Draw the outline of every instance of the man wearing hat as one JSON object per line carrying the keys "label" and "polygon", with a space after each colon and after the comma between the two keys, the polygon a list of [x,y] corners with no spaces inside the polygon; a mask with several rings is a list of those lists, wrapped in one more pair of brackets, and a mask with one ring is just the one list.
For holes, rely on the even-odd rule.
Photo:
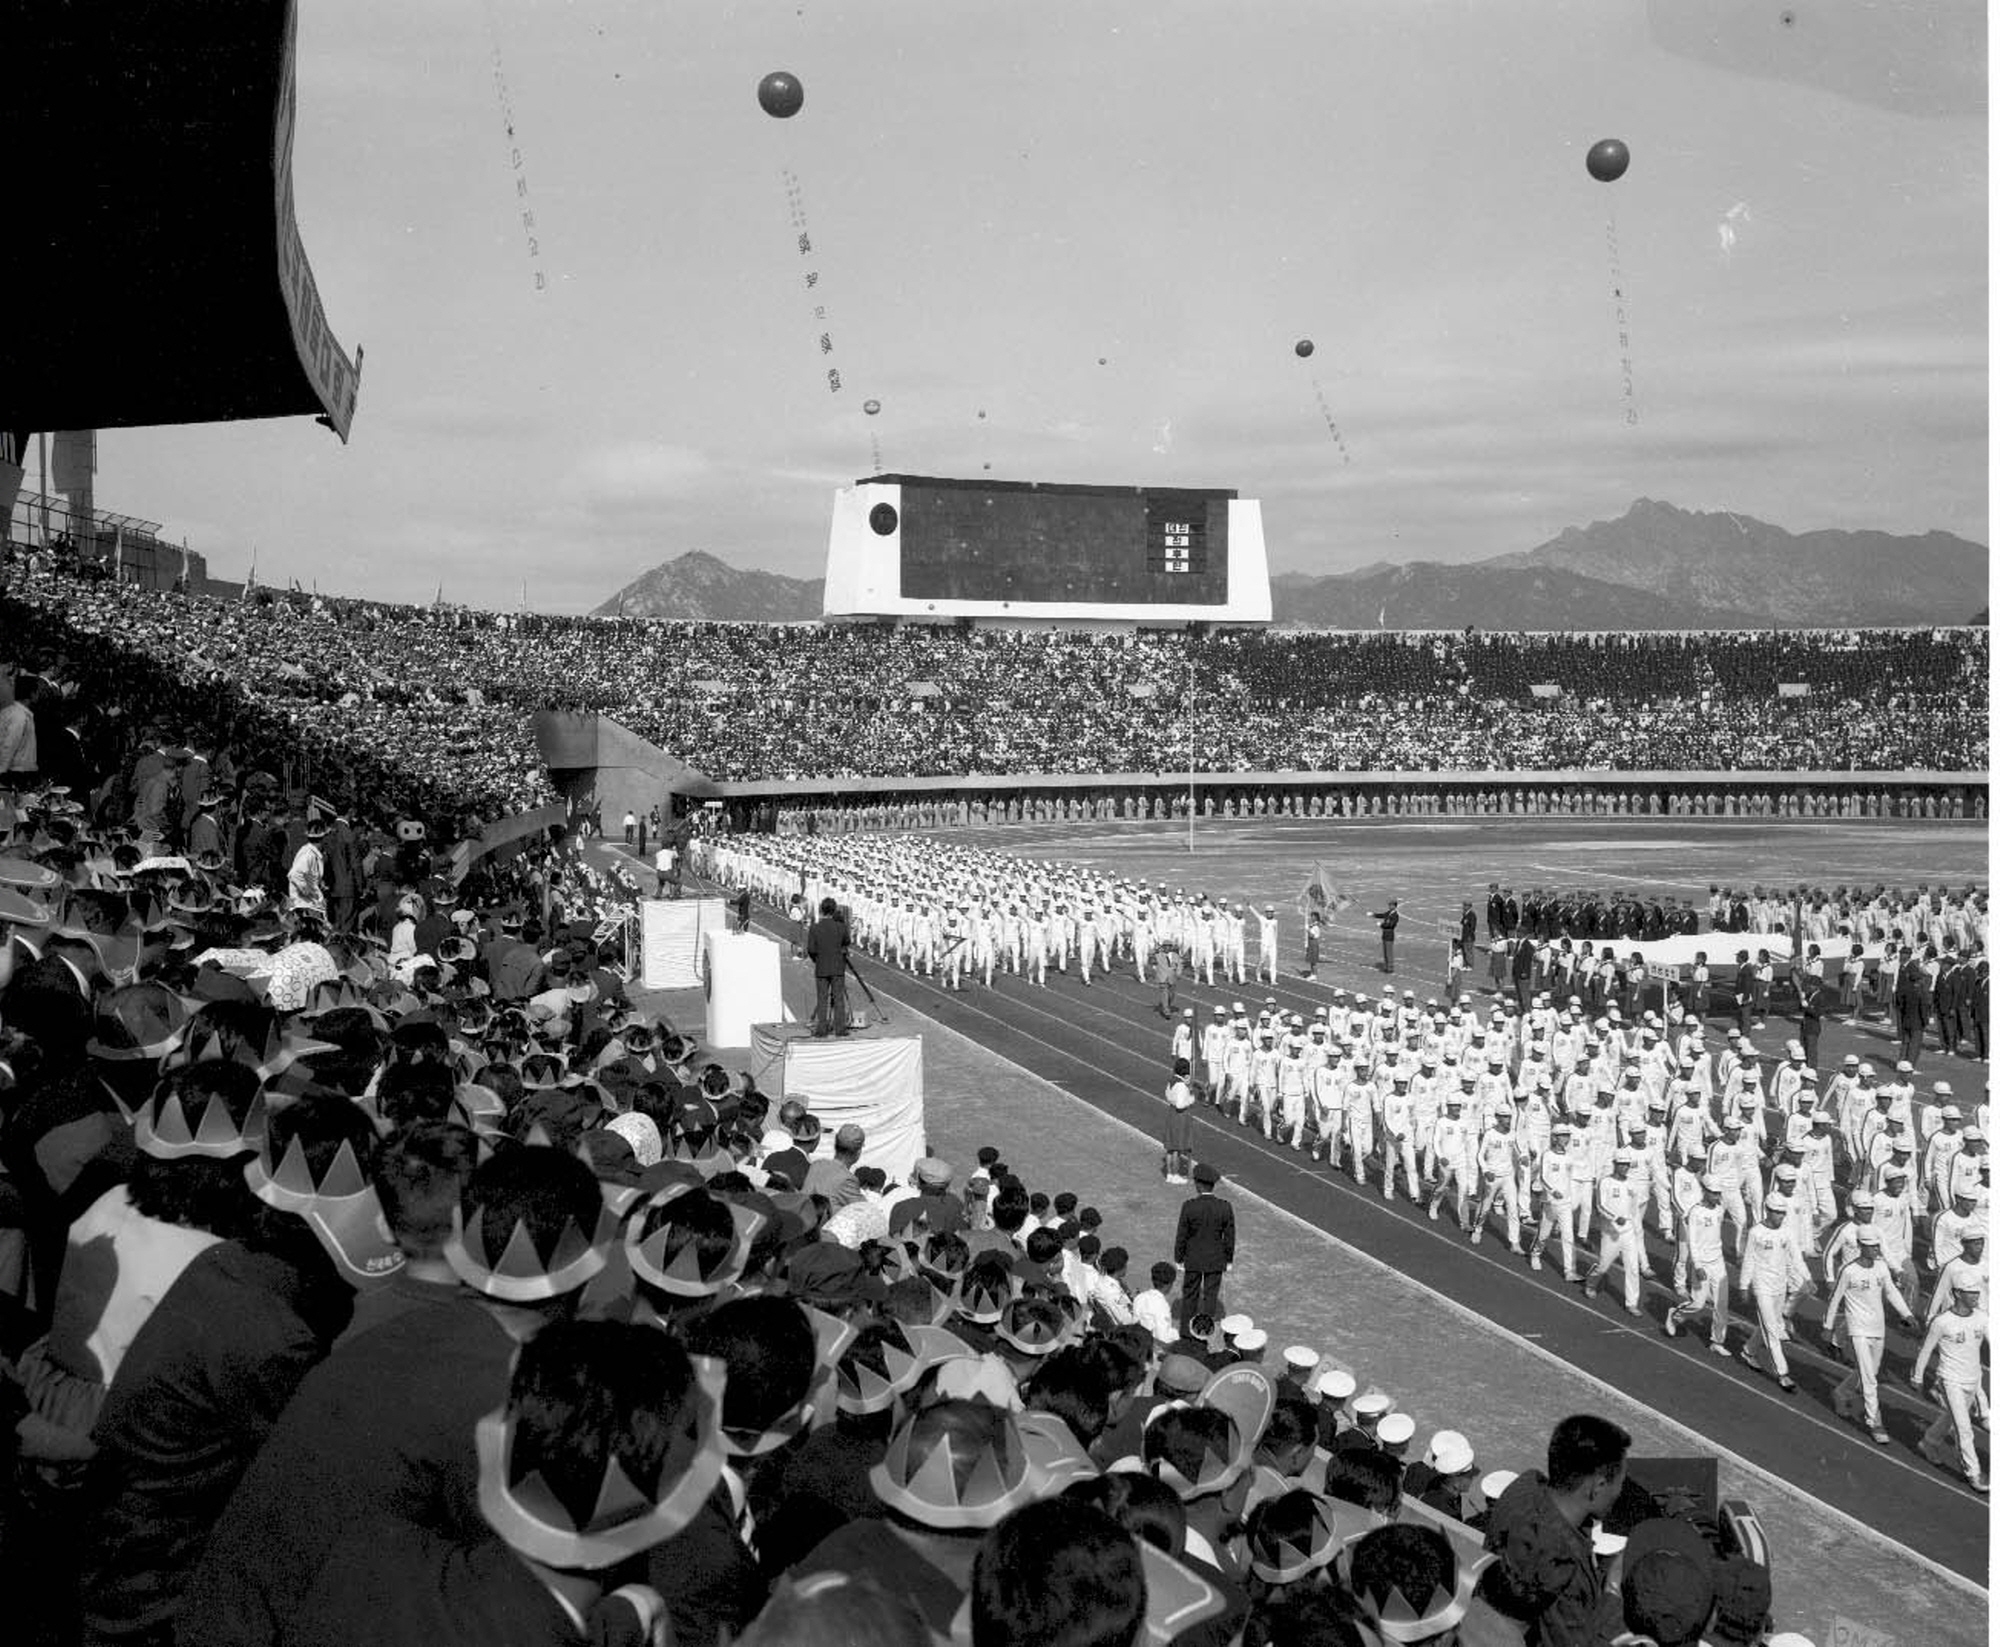
{"label": "man wearing hat", "polygon": [[1599,1257],[1583,1283],[1589,1296],[1598,1296],[1614,1262],[1623,1264],[1624,1308],[1629,1315],[1641,1316],[1640,1285],[1643,1262],[1638,1221],[1642,1206],[1630,1176],[1637,1154],[1627,1146],[1619,1146],[1612,1155],[1612,1174],[1597,1184],[1597,1206],[1601,1221]]}
{"label": "man wearing hat", "polygon": [[1233,1206],[1215,1193],[1220,1174],[1210,1163],[1197,1162],[1192,1175],[1197,1193],[1179,1209],[1172,1260],[1185,1272],[1180,1315],[1183,1332],[1195,1313],[1214,1315],[1219,1308],[1222,1279],[1234,1263],[1236,1233]]}
{"label": "man wearing hat", "polygon": [[1913,1314],[1882,1260],[1881,1234],[1870,1224],[1856,1227],[1857,1256],[1842,1268],[1825,1312],[1827,1331],[1838,1335],[1851,1357],[1853,1369],[1832,1394],[1836,1410],[1851,1416],[1855,1394],[1859,1391],[1862,1423],[1878,1446],[1890,1441],[1881,1419],[1878,1384],[1882,1349],[1886,1334],[1885,1311],[1892,1308],[1907,1326],[1915,1326]]}
{"label": "man wearing hat", "polygon": [[1965,1221],[1957,1236],[1957,1251],[1942,1264],[1937,1285],[1926,1313],[1928,1319],[1933,1319],[1948,1306],[1955,1291],[1967,1284],[1977,1288],[1978,1308],[1985,1311],[1988,1306],[1988,1281],[1984,1256],[1987,1227],[1987,1215],[1982,1209]]}
{"label": "man wearing hat", "polygon": [[1474,1450],[1467,1437],[1456,1430],[1440,1429],[1433,1434],[1420,1461],[1409,1464],[1404,1477],[1404,1493],[1446,1515],[1465,1521],[1486,1507],[1476,1491],[1477,1468]]}
{"label": "man wearing hat", "polygon": [[1697,1530],[1690,1523],[1667,1517],[1655,1517],[1634,1529],[1623,1549],[1619,1590],[1623,1621],[1630,1638],[1641,1638],[1659,1647],[1700,1647],[1717,1598],[1713,1555]]}
{"label": "man wearing hat", "polygon": [[1785,1320],[1791,1300],[1808,1285],[1810,1278],[1788,1226],[1792,1207],[1787,1197],[1774,1191],[1765,1203],[1764,1223],[1748,1232],[1741,1265],[1741,1286],[1753,1301],[1757,1323],[1749,1343],[1740,1354],[1745,1363],[1769,1371],[1787,1394],[1798,1388],[1791,1377],[1783,1348],[1787,1335]]}
{"label": "man wearing hat", "polygon": [[967,1216],[964,1200],[950,1193],[952,1169],[949,1163],[938,1157],[924,1157],[917,1162],[914,1172],[916,1193],[893,1201],[889,1211],[891,1236],[899,1236],[918,1223],[930,1235],[956,1234],[966,1228]]}
{"label": "man wearing hat", "polygon": [[1320,1352],[1308,1346],[1294,1344],[1286,1347],[1282,1353],[1283,1370],[1278,1380],[1278,1392],[1281,1397],[1290,1396],[1300,1399],[1312,1400],[1309,1390],[1321,1361]]}
{"label": "man wearing hat", "polygon": [[1959,1462],[1970,1485],[1982,1493],[1987,1487],[1980,1465],[1975,1439],[1974,1413],[1985,1409],[1981,1352],[1986,1342],[1988,1317],[1972,1278],[1953,1283],[1950,1307],[1934,1316],[1913,1365],[1911,1383],[1924,1389],[1926,1372],[1937,1358],[1937,1380],[1933,1391],[1942,1411],[1919,1441],[1919,1451],[1934,1463],[1946,1468],[1946,1445],[1955,1433]]}
{"label": "man wearing hat", "polygon": [[1724,1252],[1724,1213],[1721,1182],[1711,1172],[1701,1175],[1701,1199],[1689,1208],[1682,1219],[1679,1242],[1686,1261],[1688,1288],[1685,1298],[1668,1309],[1663,1331],[1671,1338],[1704,1309],[1710,1312],[1710,1351],[1719,1357],[1728,1356],[1726,1342],[1729,1325],[1729,1280]]}

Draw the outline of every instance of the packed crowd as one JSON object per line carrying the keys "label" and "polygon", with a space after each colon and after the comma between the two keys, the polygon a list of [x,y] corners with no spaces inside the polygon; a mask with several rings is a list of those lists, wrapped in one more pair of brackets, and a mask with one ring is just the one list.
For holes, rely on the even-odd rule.
{"label": "packed crowd", "polygon": [[[1494,883],[1486,912],[1496,982],[1508,991],[1484,1022],[1463,992],[1447,1007],[1386,985],[1378,1003],[1338,988],[1314,1015],[1216,1004],[1207,1023],[1183,1007],[1171,1041],[1179,1094],[1163,1167],[1171,1181],[1188,1169],[1186,1112],[1198,1099],[1393,1200],[1399,1191],[1436,1221],[1446,1209],[1474,1245],[1494,1230],[1536,1270],[1559,1251],[1564,1278],[1596,1292],[1618,1268],[1626,1311],[1639,1316],[1642,1281],[1672,1276],[1669,1335],[1705,1312],[1715,1353],[1728,1355],[1732,1287],[1724,1238],[1754,1329],[1740,1356],[1794,1390],[1784,1348],[1807,1297],[1832,1290],[1820,1332],[1855,1364],[1835,1403],[1885,1445],[1878,1391],[1888,1306],[1913,1334],[1914,1384],[1944,1341],[1938,1414],[1920,1447],[1985,1489],[1974,1416],[1981,1416],[1989,1109],[1985,1095],[1961,1107],[1947,1078],[1920,1095],[1914,1066],[1933,1020],[1947,1054],[1959,1050],[1960,1010],[1975,1014],[1983,1058],[1987,988],[1984,894],[1715,887],[1707,916],[1722,960],[1734,934],[1757,933],[1693,993],[1676,988],[1657,1013],[1641,1001],[1648,973],[1606,944],[1595,962],[1588,936],[1630,936],[1668,923],[1664,904],[1531,889],[1525,902]],[[962,990],[1009,973],[1046,988],[1051,970],[1089,983],[1116,968],[1158,981],[1166,1017],[1184,964],[1209,986],[1279,981],[1281,936],[1277,910],[936,841],[845,836],[707,842],[699,859],[722,882],[803,911],[830,899],[876,959]],[[1749,1033],[1765,1030],[1775,976],[1769,935],[1810,903],[1816,929],[1861,928],[1913,938],[1890,959],[1897,1011],[1921,993],[1892,1072],[1849,1055],[1821,1087],[1817,1023],[1834,1005],[1825,962],[1808,949],[1784,969],[1802,1029],[1768,1071]],[[1703,1018],[1718,1007],[1739,1021],[1713,1043]],[[1469,953],[1478,917],[1469,900],[1458,932]],[[1939,1004],[1942,980],[1964,970],[1973,980]],[[1318,915],[1307,916],[1306,965],[1317,957]],[[1700,914],[1684,903],[1675,924],[1699,928]],[[1589,933],[1580,952],[1559,926]],[[1868,1273],[1848,1284],[1850,1260]]]}
{"label": "packed crowd", "polygon": [[1176,771],[1192,762],[1204,771],[1984,771],[1988,757],[1985,630],[1621,636],[1093,633],[623,621],[401,606],[265,589],[236,604],[86,580],[53,561],[15,561],[0,614],[99,664],[145,668],[175,695],[202,694],[317,760],[350,766],[419,807],[509,811],[547,798],[528,718],[537,709],[600,710],[718,779]]}
{"label": "packed crowd", "polygon": [[333,820],[311,813],[275,893],[214,849],[174,852],[148,821],[100,828],[61,793],[14,794],[0,851],[0,1110],[9,1311],[0,1366],[11,1466],[0,1509],[11,1640],[99,1644],[799,1643],[1348,1646],[1483,1639],[1603,1645],[1630,1628],[1667,1647],[1776,1641],[1770,1577],[1715,1522],[1658,1501],[1627,1473],[1628,1435],[1588,1414],[1554,1424],[1545,1457],[1495,1472],[1461,1429],[1429,1435],[1338,1358],[1219,1313],[1210,1240],[1228,1217],[1206,1168],[1175,1249],[1138,1284],[1116,1232],[1075,1190],[1033,1191],[988,1147],[969,1171],[926,1156],[902,1185],[867,1163],[864,1131],[825,1129],[800,1101],[776,1105],[666,1022],[633,1011],[604,934],[532,877],[566,872],[547,849],[527,856],[519,880],[451,884],[416,842],[366,857],[380,896],[349,911],[330,896]]}

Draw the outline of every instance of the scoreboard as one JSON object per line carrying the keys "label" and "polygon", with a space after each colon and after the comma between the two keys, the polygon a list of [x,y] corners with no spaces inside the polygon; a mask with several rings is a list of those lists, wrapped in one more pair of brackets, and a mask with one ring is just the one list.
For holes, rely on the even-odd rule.
{"label": "scoreboard", "polygon": [[1270,600],[1258,506],[1228,489],[1089,485],[877,475],[837,493],[827,575],[827,615],[1103,618],[1164,622],[1199,620],[1269,622]]}

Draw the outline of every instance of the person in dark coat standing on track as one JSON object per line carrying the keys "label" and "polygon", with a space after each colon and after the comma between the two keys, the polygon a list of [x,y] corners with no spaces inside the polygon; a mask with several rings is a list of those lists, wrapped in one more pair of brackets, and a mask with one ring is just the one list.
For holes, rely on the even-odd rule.
{"label": "person in dark coat standing on track", "polygon": [[1235,1223],[1233,1205],[1214,1194],[1220,1175],[1212,1165],[1199,1161],[1191,1174],[1198,1193],[1180,1207],[1172,1257],[1184,1272],[1184,1288],[1181,1301],[1180,1324],[1184,1335],[1194,1315],[1219,1316],[1221,1279],[1233,1265],[1235,1254]]}
{"label": "person in dark coat standing on track", "polygon": [[1831,992],[1820,973],[1802,969],[1796,979],[1800,1005],[1800,1038],[1807,1064],[1814,1069],[1818,1069],[1818,1050],[1825,1010]]}
{"label": "person in dark coat standing on track", "polygon": [[1526,1015],[1532,1002],[1535,968],[1535,947],[1533,941],[1524,937],[1515,946],[1510,965],[1510,971],[1520,1012]]}
{"label": "person in dark coat standing on track", "polygon": [[1382,970],[1389,975],[1394,973],[1394,948],[1396,928],[1400,918],[1398,907],[1399,900],[1391,898],[1385,910],[1371,913],[1371,917],[1379,922],[1383,953]]}
{"label": "person in dark coat standing on track", "polygon": [[850,938],[847,925],[834,898],[821,899],[818,920],[808,929],[805,946],[807,958],[813,962],[817,992],[812,1032],[815,1037],[844,1036],[849,1033],[850,1019],[845,982]]}
{"label": "person in dark coat standing on track", "polygon": [[1902,954],[1893,1001],[1899,1040],[1899,1060],[1907,1060],[1913,1068],[1919,1063],[1923,1048],[1925,1023],[1928,1015],[1928,1004],[1919,966],[1906,946]]}
{"label": "person in dark coat standing on track", "polygon": [[[1464,899],[1460,922],[1460,950],[1464,966],[1468,971],[1473,967],[1477,932],[1477,919],[1472,902]],[[1489,929],[1491,919],[1489,913]]]}

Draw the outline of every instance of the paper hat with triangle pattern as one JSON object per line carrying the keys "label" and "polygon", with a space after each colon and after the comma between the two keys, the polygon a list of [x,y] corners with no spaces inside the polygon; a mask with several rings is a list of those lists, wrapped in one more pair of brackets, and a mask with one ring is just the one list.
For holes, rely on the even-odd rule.
{"label": "paper hat with triangle pattern", "polygon": [[662,1471],[657,1498],[638,1489],[615,1459],[609,1462],[592,1513],[579,1527],[536,1470],[516,1480],[511,1465],[514,1434],[504,1406],[480,1419],[476,1427],[480,1508],[490,1526],[512,1549],[534,1561],[565,1570],[597,1570],[617,1564],[674,1536],[700,1511],[720,1479],[725,1454],[720,1432],[720,1411],[727,1376],[722,1362],[709,1357],[689,1356],[696,1384],[679,1439]]}
{"label": "paper hat with triangle pattern", "polygon": [[153,1062],[180,1048],[190,1020],[187,1002],[157,983],[127,983],[100,997],[95,1010],[93,1033],[85,1049],[91,1057],[108,1062]]}
{"label": "paper hat with triangle pattern", "polygon": [[1011,1414],[995,1409],[999,1445],[983,1445],[965,1472],[961,1490],[956,1449],[963,1441],[947,1427],[931,1425],[927,1442],[919,1448],[914,1439],[918,1420],[906,1421],[896,1432],[882,1461],[870,1469],[869,1482],[884,1507],[928,1527],[944,1530],[981,1530],[993,1527],[1014,1510],[1042,1496],[1043,1481],[1030,1464],[1027,1448]]}
{"label": "paper hat with triangle pattern", "polygon": [[1019,1354],[1032,1357],[1043,1357],[1067,1344],[1073,1336],[1075,1319],[1052,1300],[1017,1296],[1006,1304],[995,1327],[995,1336]]}
{"label": "paper hat with triangle pattern", "polygon": [[641,1235],[654,1212],[689,1194],[693,1186],[674,1183],[652,1195],[627,1225],[624,1236],[625,1254],[634,1274],[672,1296],[695,1298],[712,1296],[739,1280],[748,1264],[752,1245],[767,1222],[764,1214],[733,1201],[724,1201],[734,1227],[731,1244],[707,1274],[701,1269],[696,1240],[688,1239],[670,1260],[666,1251],[673,1224],[663,1224],[649,1235]]}
{"label": "paper hat with triangle pattern", "polygon": [[269,1024],[259,1045],[240,1042],[198,1013],[188,1021],[182,1047],[183,1061],[190,1063],[231,1057],[255,1069],[260,1077],[268,1081],[286,1073],[297,1060],[339,1050],[334,1043],[317,1040],[297,1031],[281,1027],[274,1017]]}
{"label": "paper hat with triangle pattern", "polygon": [[226,1159],[263,1149],[268,1120],[264,1096],[260,1091],[249,1104],[240,1127],[231,1117],[228,1104],[219,1096],[212,1096],[202,1106],[199,1120],[191,1125],[179,1092],[166,1089],[138,1111],[133,1121],[134,1143],[140,1152],[156,1159],[171,1160],[198,1157]]}
{"label": "paper hat with triangle pattern", "polygon": [[[1229,1610],[1224,1593],[1204,1576],[1176,1560],[1146,1540],[1140,1538],[1138,1545],[1144,1580],[1146,1608],[1141,1638],[1145,1647],[1164,1647]],[[969,1647],[972,1641],[971,1598],[968,1594],[955,1614],[948,1637],[951,1647]]]}
{"label": "paper hat with triangle pattern", "polygon": [[[975,1278],[970,1267],[956,1278],[953,1295],[955,1312],[974,1325],[994,1325],[1000,1321],[1007,1304],[1020,1294],[1019,1278],[1008,1271],[1005,1290],[993,1290],[981,1285],[973,1285]],[[981,1278],[996,1274],[990,1269],[981,1272]]]}
{"label": "paper hat with triangle pattern", "polygon": [[1376,1527],[1388,1524],[1382,1516],[1357,1505],[1312,1493],[1313,1511],[1307,1538],[1303,1543],[1290,1539],[1253,1540],[1250,1547],[1250,1568],[1255,1576],[1269,1584],[1285,1584],[1329,1566],[1345,1548]]}
{"label": "paper hat with triangle pattern", "polygon": [[360,1291],[379,1286],[393,1279],[408,1262],[390,1231],[372,1183],[352,1195],[317,1195],[304,1213],[306,1223],[348,1284]]}
{"label": "paper hat with triangle pattern", "polygon": [[1456,1587],[1450,1590],[1438,1585],[1429,1596],[1412,1598],[1392,1586],[1382,1598],[1357,1590],[1356,1597],[1365,1618],[1383,1640],[1396,1643],[1424,1642],[1452,1628],[1464,1618],[1481,1575],[1498,1557],[1489,1551],[1470,1561],[1459,1560]]}
{"label": "paper hat with triangle pattern", "polygon": [[725,1450],[731,1458],[754,1458],[772,1451],[804,1432],[831,1420],[834,1409],[835,1368],[858,1332],[849,1322],[800,1301],[799,1305],[812,1329],[815,1341],[815,1365],[804,1399],[789,1412],[762,1432],[724,1428],[721,1433]]}
{"label": "paper hat with triangle pattern", "polygon": [[836,1366],[836,1400],[839,1411],[855,1416],[880,1412],[915,1385],[928,1369],[950,1359],[972,1356],[973,1351],[954,1335],[940,1327],[905,1324],[891,1320],[877,1339],[883,1351],[884,1371],[880,1373],[851,1353],[855,1344],[850,1340]]}
{"label": "paper hat with triangle pattern", "polygon": [[[1239,1426],[1231,1416],[1226,1450],[1205,1444],[1193,1477],[1186,1475],[1178,1465],[1165,1458],[1149,1461],[1138,1455],[1128,1455],[1115,1461],[1109,1468],[1120,1472],[1152,1473],[1186,1501],[1226,1491],[1242,1475],[1247,1464]],[[1148,1431],[1168,1413],[1197,1407],[1197,1402],[1175,1400],[1162,1403],[1145,1416],[1141,1432]]]}
{"label": "paper hat with triangle pattern", "polygon": [[315,1180],[302,1143],[296,1135],[288,1144],[281,1160],[273,1166],[268,1135],[260,1143],[258,1155],[246,1164],[243,1177],[254,1195],[266,1204],[282,1211],[303,1215],[315,1200],[324,1197],[340,1198],[356,1195],[368,1188],[368,1181],[360,1167],[351,1142],[344,1139],[319,1179]]}
{"label": "paper hat with triangle pattern", "polygon": [[518,1220],[498,1254],[489,1251],[485,1238],[483,1209],[475,1207],[469,1215],[455,1209],[453,1231],[442,1250],[451,1271],[469,1286],[487,1296],[510,1303],[544,1301],[576,1290],[604,1270],[608,1261],[608,1249],[617,1229],[616,1216],[600,1201],[595,1231],[587,1236],[572,1219],[566,1223],[545,1263],[524,1220]]}

